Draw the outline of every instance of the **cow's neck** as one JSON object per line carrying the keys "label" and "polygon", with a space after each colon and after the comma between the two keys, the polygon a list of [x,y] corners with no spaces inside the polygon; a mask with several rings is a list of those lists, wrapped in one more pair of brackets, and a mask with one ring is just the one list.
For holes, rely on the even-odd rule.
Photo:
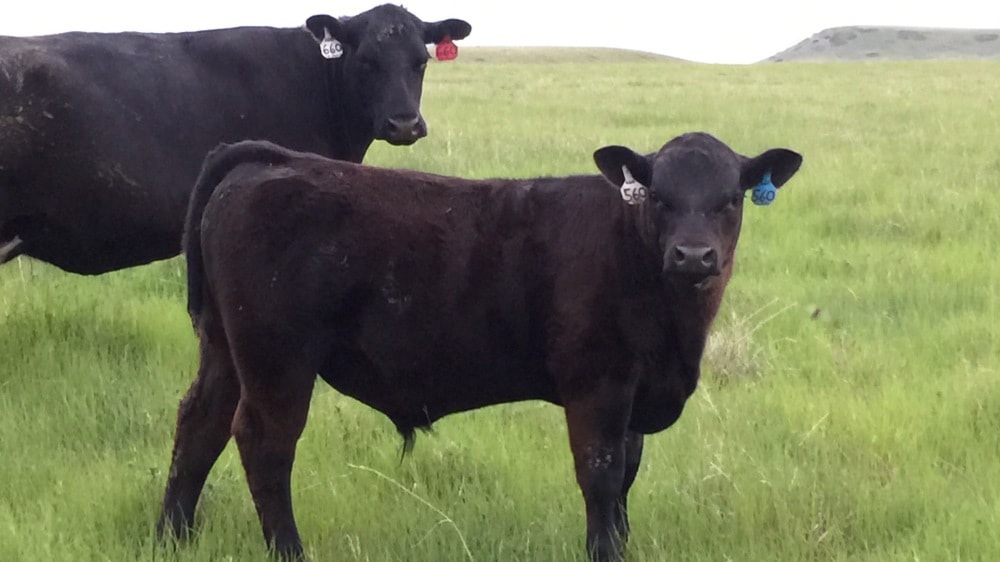
{"label": "cow's neck", "polygon": [[340,160],[361,163],[368,149],[374,140],[374,135],[371,130],[371,125],[362,118],[359,119],[360,111],[350,111],[350,107],[362,100],[354,100],[346,86],[343,58],[324,61],[325,90],[324,95],[326,99],[328,127],[332,149],[331,157]]}

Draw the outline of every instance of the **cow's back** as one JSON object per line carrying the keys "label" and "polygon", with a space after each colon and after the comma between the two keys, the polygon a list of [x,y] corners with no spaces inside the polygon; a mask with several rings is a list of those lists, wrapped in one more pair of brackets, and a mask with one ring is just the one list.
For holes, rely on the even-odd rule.
{"label": "cow's back", "polygon": [[[110,175],[125,175],[137,183],[171,189],[184,195],[192,184],[205,153],[220,142],[266,137],[304,150],[329,151],[322,134],[326,109],[322,64],[309,33],[298,29],[237,28],[222,30],[165,34],[122,33],[106,34],[78,32],[31,38],[0,37],[0,112],[5,124],[19,123],[18,141],[26,142],[38,162],[26,161],[6,140],[0,141],[0,160],[7,168],[28,167],[34,172],[54,164],[76,151],[83,151]],[[301,131],[316,131],[312,140],[305,140]]]}
{"label": "cow's back", "polygon": [[34,256],[74,272],[99,272],[176,254],[189,192],[205,153],[222,141],[267,137],[296,148],[330,154],[332,146],[323,62],[309,33],[300,29],[238,28],[225,30],[164,34],[127,33],[107,34],[78,32],[27,38],[0,37],[0,224],[17,217],[20,223],[11,226],[33,240]]}

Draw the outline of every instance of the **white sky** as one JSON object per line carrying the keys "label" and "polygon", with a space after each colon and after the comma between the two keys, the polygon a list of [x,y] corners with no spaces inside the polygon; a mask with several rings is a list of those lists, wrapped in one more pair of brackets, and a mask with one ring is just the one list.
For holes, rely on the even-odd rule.
{"label": "white sky", "polygon": [[[466,19],[474,28],[465,45],[504,46],[574,46],[617,47],[659,53],[702,62],[749,63],[766,58],[825,28],[846,25],[880,25],[1000,29],[1000,0],[823,0],[628,0],[559,2],[544,0],[411,0],[402,3],[417,16],[427,21],[455,17]],[[369,8],[381,0],[264,0],[237,2],[226,0],[177,0],[125,3],[119,0],[29,1],[9,1],[0,15],[0,35],[39,35],[73,30],[96,31],[182,31],[247,25],[300,26],[310,14],[325,13],[336,16],[353,15]]]}

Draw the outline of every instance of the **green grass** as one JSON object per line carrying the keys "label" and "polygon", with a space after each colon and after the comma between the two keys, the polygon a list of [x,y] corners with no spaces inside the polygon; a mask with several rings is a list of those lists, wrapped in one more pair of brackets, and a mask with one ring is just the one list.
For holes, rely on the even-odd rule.
{"label": "green grass", "polygon": [[613,63],[649,61],[677,61],[682,60],[664,55],[632,50],[612,48],[548,47],[484,47],[476,46],[470,47],[460,46],[460,59],[463,64],[476,63],[496,64],[503,63],[535,64],[564,63]]}
{"label": "green grass", "polygon": [[[1000,559],[1000,412],[997,241],[1000,237],[1000,93],[1000,63],[803,64],[728,66],[581,57],[536,64],[527,56],[463,61],[429,68],[423,104],[431,135],[408,149],[374,145],[368,162],[472,177],[552,175],[593,172],[591,152],[604,144],[623,144],[649,152],[684,130],[708,130],[747,155],[782,145],[804,153],[805,165],[770,208],[747,208],[735,276],[718,319],[702,385],[675,427],[650,438],[631,504],[634,531],[629,560],[963,561]],[[95,278],[70,276],[37,262],[18,260],[0,271],[0,560],[136,560],[207,561],[261,559],[266,553],[238,457],[230,445],[213,472],[200,507],[198,538],[175,549],[158,546],[152,534],[169,462],[176,405],[194,374],[197,344],[184,310],[183,265],[178,259]],[[319,383],[296,463],[293,486],[300,529],[312,560],[582,560],[584,519],[560,409],[539,402],[496,407],[444,419],[400,462],[400,441],[388,420]]]}

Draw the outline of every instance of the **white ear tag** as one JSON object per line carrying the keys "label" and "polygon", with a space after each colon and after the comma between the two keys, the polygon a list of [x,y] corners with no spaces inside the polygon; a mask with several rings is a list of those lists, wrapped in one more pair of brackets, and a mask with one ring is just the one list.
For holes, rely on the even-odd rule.
{"label": "white ear tag", "polygon": [[320,43],[320,51],[322,56],[327,59],[333,59],[340,58],[343,54],[343,48],[341,43],[330,35],[329,30],[324,28],[324,38]]}
{"label": "white ear tag", "polygon": [[626,165],[622,165],[622,170],[624,177],[624,182],[620,189],[623,200],[630,205],[636,205],[645,201],[648,195],[646,186],[645,186],[633,178]]}

